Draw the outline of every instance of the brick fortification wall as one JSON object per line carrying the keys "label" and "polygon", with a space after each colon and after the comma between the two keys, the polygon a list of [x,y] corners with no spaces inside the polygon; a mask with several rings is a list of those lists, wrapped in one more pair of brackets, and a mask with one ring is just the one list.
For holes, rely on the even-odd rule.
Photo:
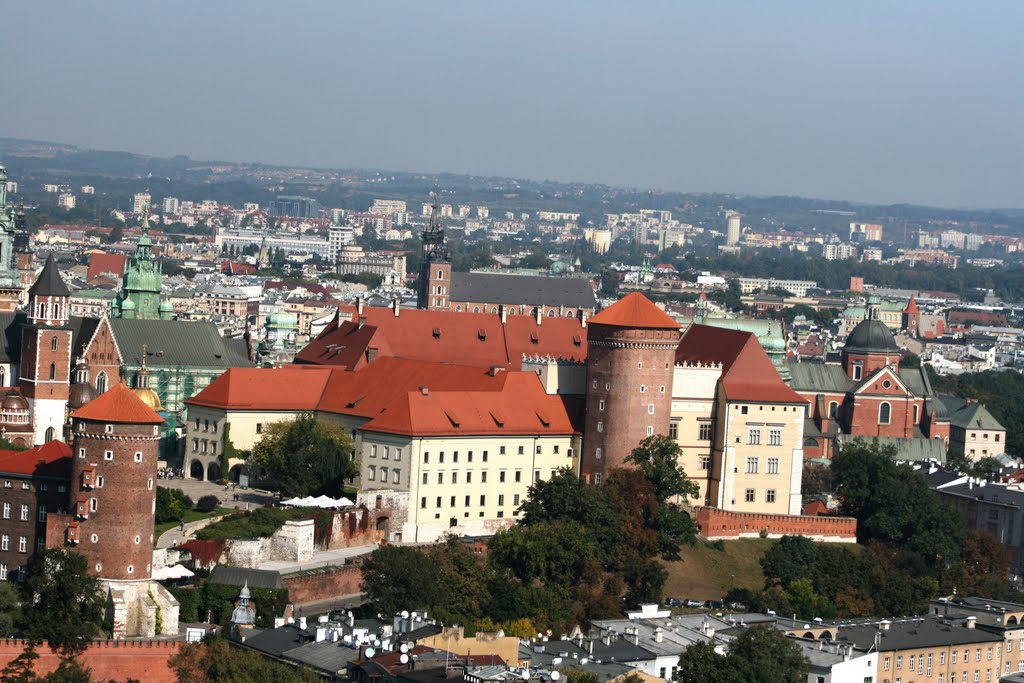
{"label": "brick fortification wall", "polygon": [[818,541],[856,543],[856,519],[848,517],[835,517],[784,515],[736,512],[707,507],[697,507],[696,512],[696,519],[700,535],[707,540],[732,539],[747,537],[757,537],[766,531],[768,537],[775,538],[785,535],[799,535]]}
{"label": "brick fortification wall", "polygon": [[289,596],[291,602],[298,605],[345,596],[354,595],[360,593],[363,580],[361,566],[347,566],[345,567],[330,567],[319,570],[292,575],[284,575],[282,579]]}
{"label": "brick fortification wall", "polygon": [[[184,643],[180,641],[154,640],[94,641],[78,658],[79,662],[90,669],[92,679],[99,681],[123,681],[134,679],[148,683],[176,683],[176,678],[168,663],[169,659],[179,652]],[[35,650],[39,656],[34,665],[36,675],[45,675],[55,671],[61,660],[45,643]],[[26,641],[13,639],[2,639],[0,643],[0,670],[23,652]]]}

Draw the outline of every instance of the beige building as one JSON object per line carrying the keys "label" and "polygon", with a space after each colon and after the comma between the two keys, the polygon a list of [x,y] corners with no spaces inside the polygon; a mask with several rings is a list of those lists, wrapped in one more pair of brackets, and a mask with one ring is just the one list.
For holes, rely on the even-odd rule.
{"label": "beige building", "polygon": [[702,488],[699,503],[728,511],[800,515],[803,456],[803,432],[806,402],[786,385],[752,333],[693,324],[687,330],[678,346],[673,384],[670,435],[676,438],[682,450],[682,465],[688,476]]}

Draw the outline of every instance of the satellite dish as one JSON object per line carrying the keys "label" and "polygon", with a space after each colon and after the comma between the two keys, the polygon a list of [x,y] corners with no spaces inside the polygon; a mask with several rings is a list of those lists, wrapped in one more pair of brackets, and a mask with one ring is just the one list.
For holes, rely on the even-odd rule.
{"label": "satellite dish", "polygon": [[403,610],[401,613],[401,617],[404,619],[408,618],[410,615],[408,611],[407,610]]}
{"label": "satellite dish", "polygon": [[552,671],[550,675],[551,680],[554,681],[558,681],[561,677],[561,675],[559,671]]}
{"label": "satellite dish", "polygon": [[409,661],[409,656],[410,655],[402,653],[400,657],[400,663],[403,664],[407,664]]}
{"label": "satellite dish", "polygon": [[404,643],[403,642],[400,646],[400,652],[404,654],[409,652],[409,648],[408,644]]}
{"label": "satellite dish", "polygon": [[376,653],[376,650],[372,647],[367,647],[364,653],[364,654],[367,659],[373,658]]}

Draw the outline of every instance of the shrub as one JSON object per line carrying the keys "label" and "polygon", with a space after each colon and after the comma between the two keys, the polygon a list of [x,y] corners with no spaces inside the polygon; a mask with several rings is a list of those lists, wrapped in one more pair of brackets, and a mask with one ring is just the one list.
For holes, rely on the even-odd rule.
{"label": "shrub", "polygon": [[220,503],[219,499],[213,495],[206,495],[201,497],[196,505],[196,509],[200,512],[207,513],[214,511]]}
{"label": "shrub", "polygon": [[185,495],[182,499],[182,503],[185,508],[190,509],[194,508],[195,504],[189,495]]}
{"label": "shrub", "polygon": [[180,489],[176,489],[161,487],[157,487],[155,519],[157,524],[179,521],[182,517],[186,508],[184,502],[186,497]]}
{"label": "shrub", "polygon": [[234,513],[223,518],[219,521],[197,531],[196,538],[206,540],[267,537],[272,535],[283,526],[284,522],[291,519],[307,519],[312,517],[313,511],[306,509],[286,510],[274,508],[259,508],[250,512],[242,512]]}

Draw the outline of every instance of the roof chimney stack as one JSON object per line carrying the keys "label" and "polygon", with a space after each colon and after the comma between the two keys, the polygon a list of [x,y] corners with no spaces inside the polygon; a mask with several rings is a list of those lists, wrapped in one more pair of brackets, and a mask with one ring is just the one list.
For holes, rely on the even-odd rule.
{"label": "roof chimney stack", "polygon": [[423,385],[419,387],[419,388],[421,395],[425,396],[429,396],[429,388],[427,385]]}
{"label": "roof chimney stack", "polygon": [[395,317],[399,317],[400,313],[400,306],[401,302],[400,298],[396,297],[392,301],[392,306],[393,312]]}
{"label": "roof chimney stack", "polygon": [[542,324],[543,316],[542,306],[537,306],[535,309],[535,315],[536,323],[539,327]]}
{"label": "roof chimney stack", "polygon": [[507,322],[507,310],[504,304],[500,304],[499,307],[499,312],[500,320],[503,325]]}
{"label": "roof chimney stack", "polygon": [[355,302],[356,304],[357,316],[362,317],[364,313],[364,300],[362,296],[357,296]]}

